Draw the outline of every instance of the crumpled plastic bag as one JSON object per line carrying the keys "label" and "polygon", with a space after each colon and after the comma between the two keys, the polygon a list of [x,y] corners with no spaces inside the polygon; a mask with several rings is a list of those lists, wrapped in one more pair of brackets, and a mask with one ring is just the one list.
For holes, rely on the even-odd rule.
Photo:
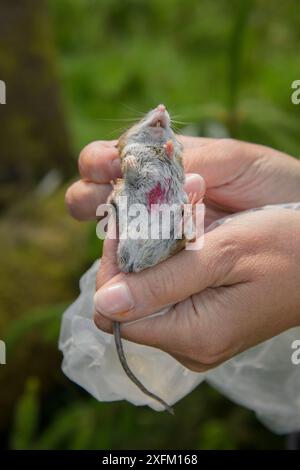
{"label": "crumpled plastic bag", "polygon": [[[190,371],[166,353],[157,349],[123,340],[125,353],[131,369],[146,387],[172,405],[188,394],[198,385],[205,380],[235,402],[255,411],[259,419],[274,432],[287,433],[300,430],[300,366],[292,364],[291,357],[292,353],[291,344],[296,339],[300,339],[300,326],[287,331],[238,355],[214,369],[204,373]],[[64,356],[62,369],[69,378],[85,389],[99,401],[127,400],[136,405],[147,405],[158,411],[163,409],[158,403],[145,395],[128,379],[119,362],[113,336],[97,329],[93,322],[93,298],[95,290],[96,274],[100,264],[98,260],[80,279],[80,294],[76,301],[67,309],[63,316],[59,346]],[[277,208],[300,210],[300,203],[268,206],[254,210],[265,210]],[[226,222],[233,217],[228,217],[215,223],[209,229]]]}

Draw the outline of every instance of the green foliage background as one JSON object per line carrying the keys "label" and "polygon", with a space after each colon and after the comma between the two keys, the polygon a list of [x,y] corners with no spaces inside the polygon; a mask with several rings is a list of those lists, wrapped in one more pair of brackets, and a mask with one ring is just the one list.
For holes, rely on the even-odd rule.
{"label": "green foliage background", "polygon": [[[225,1],[193,0],[49,0],[45,3],[49,27],[45,49],[51,44],[51,58],[60,87],[59,93],[62,112],[65,117],[64,134],[72,150],[72,175],[76,177],[76,158],[81,148],[92,140],[116,138],[126,125],[122,119],[135,118],[160,102],[164,102],[175,116],[184,132],[202,135],[222,136],[226,135],[274,146],[295,156],[300,154],[299,126],[300,120],[299,108],[291,103],[291,83],[300,77],[298,3],[291,0],[270,2],[266,0]],[[0,266],[0,338],[7,342],[7,365],[0,368],[0,436],[2,447],[16,449],[109,449],[150,448],[242,449],[283,448],[284,438],[275,436],[260,424],[252,413],[231,403],[206,385],[201,386],[177,405],[175,418],[146,409],[136,408],[126,403],[98,403],[82,390],[64,378],[60,370],[61,359],[57,346],[61,314],[78,293],[78,278],[100,253],[101,247],[95,234],[95,223],[80,224],[70,219],[64,207],[64,193],[69,181],[69,172],[63,167],[63,182],[52,193],[42,195],[37,189],[41,174],[33,172],[33,184],[26,187],[18,198],[19,181],[14,183],[13,195],[1,213],[0,226],[0,239],[3,250]],[[59,168],[59,162],[44,152],[44,172]],[[33,168],[40,154],[32,145],[26,159],[28,168]],[[22,163],[22,153],[14,152],[14,166]],[[0,64],[6,60],[0,52]]]}

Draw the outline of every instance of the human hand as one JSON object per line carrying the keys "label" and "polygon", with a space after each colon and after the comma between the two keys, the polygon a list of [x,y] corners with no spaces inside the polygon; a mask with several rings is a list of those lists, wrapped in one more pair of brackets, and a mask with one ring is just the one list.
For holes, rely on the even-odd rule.
{"label": "human hand", "polygon": [[[183,159],[186,172],[202,175],[206,183],[206,196],[205,201],[208,224],[221,217],[239,211],[268,204],[287,202],[292,202],[300,200],[300,162],[285,154],[264,146],[237,141],[230,139],[210,139],[194,137],[178,136],[184,147],[184,155]],[[121,176],[120,163],[115,141],[98,141],[90,144],[84,148],[79,157],[79,170],[81,179],[72,185],[66,193],[66,202],[71,214],[79,220],[86,220],[95,218],[98,205],[105,202],[112,189],[110,181]],[[193,190],[203,191],[203,183],[194,177]]]}
{"label": "human hand", "polygon": [[[244,214],[206,234],[203,249],[199,251],[184,250],[154,267],[139,273],[120,274],[116,261],[116,240],[106,239],[101,266],[97,279],[97,292],[95,296],[95,323],[101,330],[112,332],[112,320],[122,321],[121,336],[134,342],[155,347],[167,352],[188,368],[195,371],[203,371],[216,366],[237,354],[292,327],[300,325],[300,214],[296,211],[281,209]],[[150,317],[148,316],[169,304],[175,305],[165,315]],[[144,321],[126,324],[139,318]]]}
{"label": "human hand", "polygon": [[[68,189],[66,195],[66,204],[71,215],[78,220],[84,220],[95,219],[97,207],[101,204],[106,202],[112,189],[111,181],[122,176],[119,154],[116,145],[117,141],[98,141],[90,144],[85,147],[80,154],[78,165],[81,179],[72,184]],[[185,192],[194,194],[195,200],[199,202],[203,198],[205,191],[205,183],[200,174],[196,174],[186,173]]]}
{"label": "human hand", "polygon": [[200,173],[204,178],[206,185],[206,196],[204,201],[206,206],[207,225],[219,218],[224,217],[229,214],[252,208],[258,207],[268,204],[275,204],[291,202],[296,202],[300,200],[300,162],[286,154],[265,146],[229,139],[216,139],[182,136],[177,136],[184,147],[184,163],[186,172]]}

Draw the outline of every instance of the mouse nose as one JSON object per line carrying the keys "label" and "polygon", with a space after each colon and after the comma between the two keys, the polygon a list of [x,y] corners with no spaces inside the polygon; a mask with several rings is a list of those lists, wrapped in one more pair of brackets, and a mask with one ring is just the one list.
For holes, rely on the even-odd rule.
{"label": "mouse nose", "polygon": [[160,104],[157,106],[157,110],[160,112],[162,112],[166,111],[166,108],[164,104]]}

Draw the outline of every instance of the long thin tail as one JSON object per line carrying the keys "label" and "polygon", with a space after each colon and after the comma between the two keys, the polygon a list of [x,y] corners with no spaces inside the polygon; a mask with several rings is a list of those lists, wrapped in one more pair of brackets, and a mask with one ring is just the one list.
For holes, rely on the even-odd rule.
{"label": "long thin tail", "polygon": [[121,337],[120,326],[120,322],[113,322],[113,326],[115,342],[118,356],[121,364],[126,374],[131,381],[145,394],[151,398],[155,400],[165,407],[166,410],[174,416],[174,411],[172,407],[167,404],[164,400],[147,389],[139,380],[130,369],[126,359],[124,351]]}

